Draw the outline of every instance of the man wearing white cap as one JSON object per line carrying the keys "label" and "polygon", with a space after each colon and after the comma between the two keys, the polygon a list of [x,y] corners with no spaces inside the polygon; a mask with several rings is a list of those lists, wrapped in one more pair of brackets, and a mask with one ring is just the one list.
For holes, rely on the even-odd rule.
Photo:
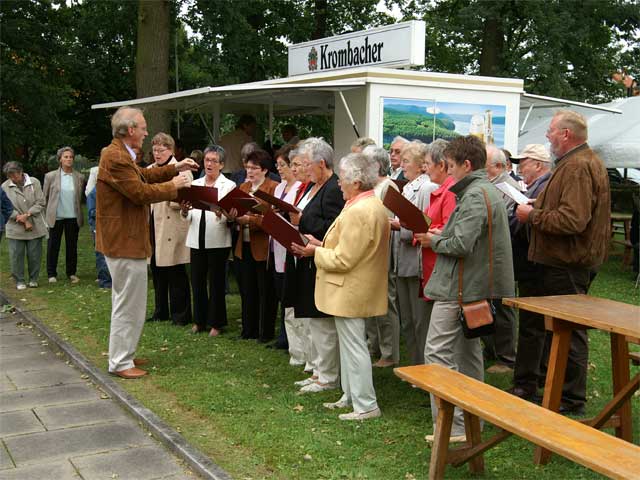
{"label": "man wearing white cap", "polygon": [[[538,380],[541,375],[540,368],[545,340],[544,320],[541,316],[525,310],[520,310],[519,327],[513,383],[510,393],[522,398],[529,400],[533,399],[537,391]],[[515,215],[515,209],[508,211],[512,241],[514,276],[517,282],[520,296],[533,296],[540,295],[539,281],[542,277],[541,266],[528,260],[529,239],[531,234],[531,225],[520,223]],[[519,164],[519,171],[529,188],[524,194],[533,201],[544,189],[551,174],[551,158],[542,144],[528,144],[519,155],[510,157],[513,164]]]}

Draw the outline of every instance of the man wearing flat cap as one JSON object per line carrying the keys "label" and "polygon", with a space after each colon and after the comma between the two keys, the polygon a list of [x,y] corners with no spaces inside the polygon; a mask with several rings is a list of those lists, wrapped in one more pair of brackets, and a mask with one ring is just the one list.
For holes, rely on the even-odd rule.
{"label": "man wearing flat cap", "polygon": [[[546,336],[543,317],[525,310],[520,310],[519,325],[513,383],[513,388],[509,391],[514,395],[527,399],[533,399],[537,390],[538,380],[540,373],[540,364]],[[534,296],[539,294],[537,285],[541,277],[541,269],[539,265],[528,260],[529,241],[531,233],[531,226],[519,222],[515,214],[515,207],[508,211],[512,242],[514,274],[520,296]],[[529,144],[516,156],[511,157],[512,163],[519,165],[519,172],[528,188],[524,195],[534,201],[545,187],[551,175],[551,158],[542,144]]]}

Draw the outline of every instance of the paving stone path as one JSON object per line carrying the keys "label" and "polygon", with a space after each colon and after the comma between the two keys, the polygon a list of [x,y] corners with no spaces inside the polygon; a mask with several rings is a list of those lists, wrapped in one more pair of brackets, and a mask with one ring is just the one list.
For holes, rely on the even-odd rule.
{"label": "paving stone path", "polygon": [[179,459],[153,438],[111,398],[90,382],[88,378],[49,348],[47,340],[37,334],[31,325],[19,323],[19,318],[10,314],[0,314],[0,479],[40,480],[47,479],[64,480],[123,479],[142,480],[160,479],[167,480],[193,480],[200,478],[182,465]]}

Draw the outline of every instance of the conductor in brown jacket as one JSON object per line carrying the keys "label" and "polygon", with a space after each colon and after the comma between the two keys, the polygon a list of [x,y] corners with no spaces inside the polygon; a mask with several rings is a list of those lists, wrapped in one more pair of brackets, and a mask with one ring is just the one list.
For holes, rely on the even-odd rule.
{"label": "conductor in brown jacket", "polygon": [[[553,118],[546,135],[551,145],[551,153],[556,157],[555,166],[546,186],[533,205],[519,205],[515,213],[520,223],[529,223],[531,227],[531,236],[528,254],[528,259],[541,267],[538,291],[528,292],[533,296],[586,294],[597,269],[605,261],[610,238],[610,194],[608,176],[603,162],[587,143],[587,125],[583,116],[570,110],[559,110]],[[573,330],[571,340],[560,409],[561,413],[583,414],[586,400],[588,341],[586,330]],[[538,357],[529,359],[532,368],[531,376],[535,377],[543,355],[543,343],[539,342]],[[544,334],[544,318],[539,314],[538,326],[541,339]],[[512,393],[524,397],[536,393],[513,389]]]}
{"label": "conductor in brown jacket", "polygon": [[147,257],[151,256],[148,204],[176,199],[178,189],[189,187],[189,179],[177,172],[197,169],[197,163],[190,159],[162,167],[151,169],[140,169],[135,162],[136,158],[135,150],[141,148],[144,138],[148,135],[146,122],[141,110],[129,107],[120,107],[111,119],[113,139],[111,144],[102,150],[97,181],[96,250],[104,254],[112,277],[112,308],[109,347],[109,372],[123,378],[139,378],[148,372],[135,367],[145,362],[140,359],[136,362],[135,353],[145,320],[147,293]]}

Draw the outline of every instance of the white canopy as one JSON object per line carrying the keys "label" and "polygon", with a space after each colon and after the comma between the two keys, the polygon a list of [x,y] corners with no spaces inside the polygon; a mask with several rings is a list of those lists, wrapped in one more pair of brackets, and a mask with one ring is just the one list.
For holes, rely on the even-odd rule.
{"label": "white canopy", "polygon": [[[608,168],[640,168],[640,97],[631,97],[603,104],[584,106],[577,104],[567,104],[566,106],[584,115],[588,118],[589,138],[588,143],[600,156]],[[518,143],[520,148],[532,143],[548,144],[545,134],[553,114],[551,108],[542,108],[537,111],[533,111],[521,130]],[[526,113],[527,108],[521,105],[521,125]],[[619,113],[611,116],[610,113]]]}

